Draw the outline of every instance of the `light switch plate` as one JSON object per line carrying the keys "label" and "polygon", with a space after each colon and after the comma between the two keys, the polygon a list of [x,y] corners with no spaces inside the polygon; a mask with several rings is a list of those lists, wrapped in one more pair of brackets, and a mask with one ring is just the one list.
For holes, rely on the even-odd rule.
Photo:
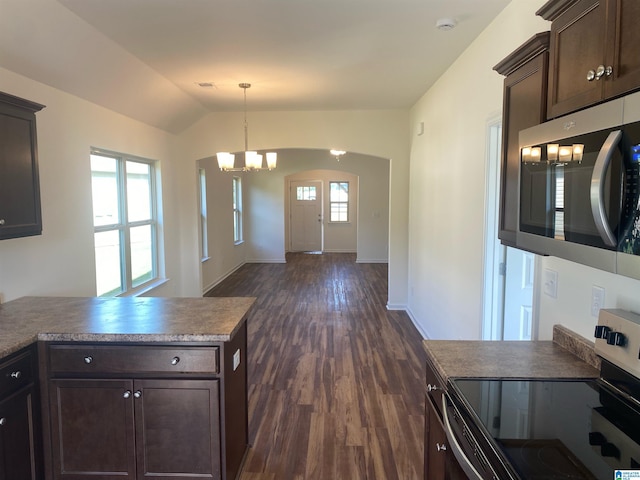
{"label": "light switch plate", "polygon": [[600,308],[604,308],[604,304],[605,292],[604,288],[594,285],[592,286],[591,307],[591,315],[597,318],[599,315]]}
{"label": "light switch plate", "polygon": [[543,277],[543,290],[545,294],[553,298],[557,298],[558,278],[558,272],[554,271],[550,269],[545,269]]}
{"label": "light switch plate", "polygon": [[233,356],[233,370],[235,371],[238,367],[240,364],[240,349],[237,349]]}

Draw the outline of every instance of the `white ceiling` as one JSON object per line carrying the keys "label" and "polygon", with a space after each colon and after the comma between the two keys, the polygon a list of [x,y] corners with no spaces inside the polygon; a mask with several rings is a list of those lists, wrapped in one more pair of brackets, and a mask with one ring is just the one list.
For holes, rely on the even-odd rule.
{"label": "white ceiling", "polygon": [[[168,131],[179,132],[210,111],[242,110],[243,94],[237,83],[252,83],[247,93],[248,110],[323,110],[409,108],[511,0],[0,0],[0,66]],[[447,32],[435,29],[436,20],[443,17],[455,18],[458,27]],[[198,82],[211,82],[213,87],[201,88]]]}

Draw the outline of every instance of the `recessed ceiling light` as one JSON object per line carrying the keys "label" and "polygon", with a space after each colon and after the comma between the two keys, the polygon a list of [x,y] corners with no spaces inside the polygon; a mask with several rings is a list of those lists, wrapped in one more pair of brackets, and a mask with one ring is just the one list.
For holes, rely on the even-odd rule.
{"label": "recessed ceiling light", "polygon": [[455,19],[451,18],[441,18],[436,21],[436,27],[440,30],[445,31],[452,30],[457,25],[457,21]]}

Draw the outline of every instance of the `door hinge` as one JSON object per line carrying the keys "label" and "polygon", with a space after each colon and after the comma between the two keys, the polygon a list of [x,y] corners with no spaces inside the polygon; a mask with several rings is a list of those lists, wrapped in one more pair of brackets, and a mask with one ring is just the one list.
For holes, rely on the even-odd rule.
{"label": "door hinge", "polygon": [[502,276],[506,276],[506,263],[504,262],[500,262],[499,267],[499,275]]}

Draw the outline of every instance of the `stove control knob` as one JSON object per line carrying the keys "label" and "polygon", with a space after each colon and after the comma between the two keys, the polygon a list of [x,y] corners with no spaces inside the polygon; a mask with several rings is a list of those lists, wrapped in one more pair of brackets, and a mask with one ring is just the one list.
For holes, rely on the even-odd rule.
{"label": "stove control knob", "polygon": [[607,335],[607,344],[611,345],[620,346],[624,346],[626,343],[626,337],[623,333],[612,331],[610,331]]}
{"label": "stove control knob", "polygon": [[620,459],[620,451],[614,444],[610,443],[606,443],[601,446],[601,452],[602,456],[607,457],[614,457],[618,459]]}
{"label": "stove control knob", "polygon": [[606,439],[604,435],[600,432],[590,432],[589,435],[589,445],[594,446],[600,446],[606,443]]}
{"label": "stove control knob", "polygon": [[601,325],[597,325],[596,324],[594,337],[596,338],[605,339],[607,338],[608,334],[611,330],[610,327]]}

